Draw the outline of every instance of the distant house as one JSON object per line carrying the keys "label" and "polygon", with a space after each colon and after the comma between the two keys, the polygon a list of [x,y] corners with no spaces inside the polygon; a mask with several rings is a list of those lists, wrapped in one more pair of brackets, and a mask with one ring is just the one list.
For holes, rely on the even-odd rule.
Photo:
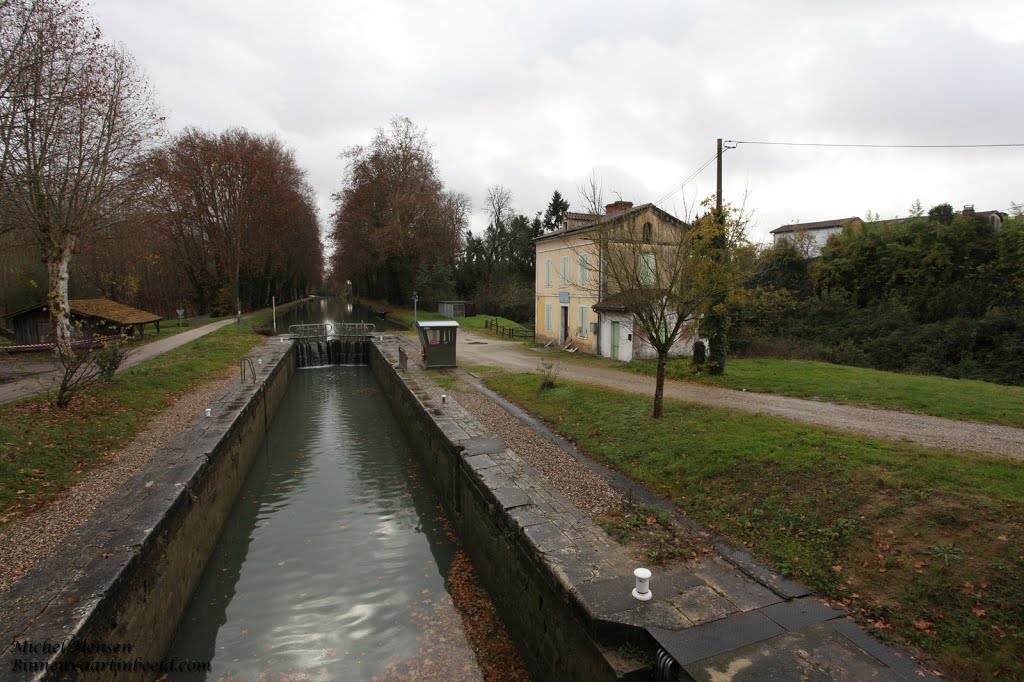
{"label": "distant house", "polygon": [[[154,323],[157,333],[163,317],[103,298],[70,300],[72,334],[77,340],[109,335],[143,333],[145,325]],[[47,304],[42,303],[8,314],[14,329],[14,345],[44,344],[52,342],[52,324]]]}
{"label": "distant house", "polygon": [[987,221],[992,225],[993,229],[997,231],[1001,229],[1003,221],[1008,218],[1008,214],[997,210],[977,211],[976,212],[973,205],[965,205],[960,213],[966,217],[973,217],[980,218]]}
{"label": "distant house", "polygon": [[[684,222],[652,204],[636,206],[625,200],[606,205],[606,214],[567,213],[560,229],[535,238],[536,255],[535,276],[536,307],[535,338],[540,342],[551,342],[573,349],[626,361],[643,357],[656,357],[656,353],[643,336],[631,313],[606,281],[594,233],[599,228],[632,221],[640,228],[644,242],[657,242],[657,236],[667,230],[688,229]],[[673,354],[684,355],[692,351],[692,341],[680,341],[673,349]],[[655,253],[649,255],[653,273]]]}
{"label": "distant house", "polygon": [[843,218],[805,223],[796,223],[782,226],[771,231],[776,245],[787,241],[795,242],[804,249],[807,257],[816,257],[820,255],[823,248],[831,236],[842,232],[843,228],[848,225],[856,229],[863,227],[863,220],[858,217]]}

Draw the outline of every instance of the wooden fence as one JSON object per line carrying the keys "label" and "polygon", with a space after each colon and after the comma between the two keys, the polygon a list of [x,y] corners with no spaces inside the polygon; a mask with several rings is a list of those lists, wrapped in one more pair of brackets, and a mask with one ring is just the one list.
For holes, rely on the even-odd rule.
{"label": "wooden fence", "polygon": [[500,324],[496,318],[492,320],[485,320],[485,328],[494,331],[499,337],[514,340],[528,340],[532,341],[536,338],[533,330],[529,330],[518,327],[511,327]]}

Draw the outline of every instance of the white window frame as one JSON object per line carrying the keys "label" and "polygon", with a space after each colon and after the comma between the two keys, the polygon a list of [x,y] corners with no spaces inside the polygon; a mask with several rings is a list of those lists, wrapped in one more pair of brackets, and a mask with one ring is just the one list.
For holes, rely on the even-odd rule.
{"label": "white window frame", "polygon": [[550,258],[545,261],[545,287],[552,287],[553,278],[552,274],[553,268],[553,264]]}
{"label": "white window frame", "polygon": [[544,329],[547,333],[552,331],[552,303],[546,303],[544,309]]}
{"label": "white window frame", "polygon": [[588,332],[588,324],[587,305],[578,305],[578,325],[577,336],[581,338],[587,338]]}
{"label": "white window frame", "polygon": [[569,256],[561,256],[561,287],[569,287]]}

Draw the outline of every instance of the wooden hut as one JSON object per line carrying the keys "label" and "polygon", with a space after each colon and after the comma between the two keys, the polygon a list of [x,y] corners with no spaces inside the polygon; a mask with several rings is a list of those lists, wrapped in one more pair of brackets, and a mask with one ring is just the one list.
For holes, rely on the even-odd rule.
{"label": "wooden hut", "polygon": [[[143,335],[146,324],[154,324],[158,334],[162,317],[154,314],[103,298],[69,300],[71,314],[72,334],[77,339],[86,340],[94,337],[122,334],[132,335],[136,332]],[[14,329],[14,345],[48,344],[52,342],[52,326],[49,309],[45,302],[8,314]]]}

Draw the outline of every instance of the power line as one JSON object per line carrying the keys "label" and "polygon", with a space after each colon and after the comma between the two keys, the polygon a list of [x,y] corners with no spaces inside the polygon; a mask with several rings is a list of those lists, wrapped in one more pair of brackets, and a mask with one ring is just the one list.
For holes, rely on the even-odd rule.
{"label": "power line", "polygon": [[947,149],[970,148],[1013,148],[1024,147],[1024,143],[965,144],[874,144],[840,143],[787,142],[771,141],[745,141],[725,140],[728,144],[768,145],[779,146],[812,147],[855,148],[919,149]]}
{"label": "power line", "polygon": [[712,163],[717,159],[717,153],[710,157],[699,167],[673,189],[660,199],[654,203],[655,206],[662,204],[674,194],[682,189],[685,185],[691,181]]}

